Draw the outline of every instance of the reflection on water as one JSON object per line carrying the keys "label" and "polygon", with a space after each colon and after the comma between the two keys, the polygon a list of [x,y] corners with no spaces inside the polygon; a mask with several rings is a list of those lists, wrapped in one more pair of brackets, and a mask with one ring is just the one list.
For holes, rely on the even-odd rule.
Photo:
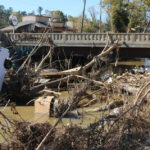
{"label": "reflection on water", "polygon": [[145,58],[145,66],[144,64],[145,68],[150,69],[150,58]]}
{"label": "reflection on water", "polygon": [[[19,114],[20,115],[14,114],[13,114],[10,107],[7,107],[4,113],[8,118],[18,120],[23,120],[35,123],[36,122],[43,122],[47,121],[53,124],[57,121],[57,118],[51,118],[47,115],[49,114],[40,114],[34,113],[34,106],[17,106],[16,108]],[[101,118],[101,114],[100,112],[96,113],[84,113],[85,110],[89,109],[89,106],[88,108],[80,109],[78,109],[81,115],[80,118],[76,119],[73,117],[63,118],[62,122],[60,125],[59,123],[59,127],[63,125],[61,124],[66,125],[67,125],[71,123],[81,125],[85,127],[87,126],[94,121],[95,121]],[[99,106],[95,105],[91,107],[94,108]],[[0,117],[0,121],[4,120],[2,119],[4,118]],[[0,110],[4,109],[2,108],[4,107],[0,107]],[[77,111],[73,111],[74,115],[76,112]]]}
{"label": "reflection on water", "polygon": [[150,58],[136,58],[132,59],[127,59],[123,61],[120,61],[116,64],[120,65],[131,66],[141,66],[150,67]]}
{"label": "reflection on water", "polygon": [[[19,114],[20,115],[14,114],[13,114],[10,107],[7,107],[4,112],[6,116],[10,119],[19,120],[20,122],[23,118],[24,121],[28,121],[33,123],[42,122],[49,122],[52,126],[56,122],[58,118],[51,118],[47,115],[49,114],[38,114],[34,113],[34,106],[17,106],[16,108]],[[86,127],[90,125],[90,123],[92,123],[99,120],[101,117],[101,112],[89,113],[84,113],[85,110],[89,108],[85,108],[83,109],[78,109],[81,115],[79,119],[75,119],[75,117],[65,118],[63,118],[61,123],[57,126],[58,128],[63,126],[67,126],[71,124],[76,125],[83,126],[81,127]],[[4,120],[2,116],[0,116],[0,122],[5,125],[6,125],[6,122]],[[0,143],[4,142],[4,140],[2,136],[0,134]],[[4,107],[0,107],[1,112],[3,108]],[[93,106],[91,107],[97,107],[97,105]]]}
{"label": "reflection on water", "polygon": [[[120,74],[121,71],[123,73],[125,70],[126,68],[129,72],[131,71],[133,73],[150,73],[150,58],[134,58],[132,59],[127,59],[118,61],[117,66],[118,67],[115,67],[120,69],[116,71],[118,72],[114,72]],[[112,63],[113,67],[115,64],[116,63]]]}

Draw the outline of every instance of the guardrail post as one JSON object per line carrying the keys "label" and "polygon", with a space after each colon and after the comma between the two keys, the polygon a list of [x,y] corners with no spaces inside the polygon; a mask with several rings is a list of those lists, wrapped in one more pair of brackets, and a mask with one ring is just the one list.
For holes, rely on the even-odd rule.
{"label": "guardrail post", "polygon": [[146,33],[145,38],[146,39],[144,40],[149,41],[149,37]]}
{"label": "guardrail post", "polygon": [[141,41],[144,42],[145,40],[145,35],[142,34],[141,37]]}
{"label": "guardrail post", "polygon": [[67,39],[65,32],[62,36],[63,41],[66,41]]}
{"label": "guardrail post", "polygon": [[136,41],[140,42],[141,36],[140,38],[140,34],[137,34],[137,40]]}
{"label": "guardrail post", "polygon": [[131,34],[130,37],[131,35],[131,40],[130,38],[131,42],[135,42],[135,34]]}
{"label": "guardrail post", "polygon": [[79,34],[78,36],[78,40],[82,40],[82,34]]}
{"label": "guardrail post", "polygon": [[85,40],[85,34],[82,34],[82,40],[86,41]]}
{"label": "guardrail post", "polygon": [[123,34],[121,38],[121,41],[124,42],[125,40],[125,35]]}
{"label": "guardrail post", "polygon": [[104,42],[105,40],[105,38],[103,34],[102,33],[101,41]]}

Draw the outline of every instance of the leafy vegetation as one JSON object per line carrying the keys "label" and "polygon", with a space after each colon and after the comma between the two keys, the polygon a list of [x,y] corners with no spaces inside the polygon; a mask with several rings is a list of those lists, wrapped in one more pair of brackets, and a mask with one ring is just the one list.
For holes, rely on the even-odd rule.
{"label": "leafy vegetation", "polygon": [[143,32],[145,29],[149,21],[149,12],[150,4],[149,0],[131,0],[133,1],[125,0],[104,0],[103,3],[105,9],[110,19],[111,29],[111,31],[118,32]]}
{"label": "leafy vegetation", "polygon": [[[96,11],[94,7],[92,7],[88,8],[88,12],[86,12],[84,19],[84,23],[83,32],[93,32],[97,33],[101,31],[102,32],[106,32],[110,31],[115,32],[146,32],[150,26],[150,1],[148,0],[103,0],[99,3],[102,8],[103,6],[103,11],[101,15],[103,15],[105,10],[107,17],[103,23],[99,17],[99,12]],[[66,16],[63,12],[59,10],[53,11],[49,10],[45,10],[45,13],[43,13],[43,9],[40,5],[37,10],[37,15],[42,15],[49,16],[53,18],[58,19],[64,22],[68,20],[68,21],[72,21],[74,24],[74,26],[77,30],[77,32],[81,32],[82,15],[76,16],[77,17],[71,16]],[[31,15],[35,14],[34,10],[28,13],[26,11],[22,11],[14,12],[12,8],[11,7],[7,9],[2,5],[0,5],[0,28],[1,28],[8,25],[8,21],[9,17],[12,13],[16,15],[17,16],[19,21],[21,21],[22,16],[25,15]],[[87,17],[87,13],[89,13],[91,17]]]}
{"label": "leafy vegetation", "polygon": [[0,27],[2,27],[8,24],[8,19],[10,15],[13,11],[14,10],[10,7],[9,9],[4,9],[6,8],[2,5],[0,5]]}
{"label": "leafy vegetation", "polygon": [[38,10],[38,13],[41,17],[43,9],[41,6],[40,7],[39,5],[37,12]]}
{"label": "leafy vegetation", "polygon": [[11,14],[15,14],[18,18],[18,19],[20,22],[23,15],[27,15],[27,12],[25,11],[21,11],[15,12],[14,13],[13,8],[9,7],[11,8],[5,9],[6,8],[2,5],[0,5],[0,28],[7,26],[9,23],[9,17]]}
{"label": "leafy vegetation", "polygon": [[52,19],[57,19],[63,22],[67,21],[66,20],[66,17],[62,11],[58,10],[54,11],[52,11],[50,17],[54,18]]}

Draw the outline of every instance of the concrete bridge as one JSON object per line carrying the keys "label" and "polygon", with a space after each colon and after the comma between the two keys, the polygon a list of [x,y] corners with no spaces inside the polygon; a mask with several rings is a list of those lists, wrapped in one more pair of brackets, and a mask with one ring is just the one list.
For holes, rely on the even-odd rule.
{"label": "concrete bridge", "polygon": [[[112,43],[117,39],[121,40],[120,41],[120,45],[121,47],[138,48],[150,48],[150,34],[148,33],[108,33],[110,34],[102,33],[101,34],[95,33],[81,33],[83,34],[77,33],[70,34],[68,33],[44,33],[46,34],[40,33],[16,33],[14,34],[12,33],[8,34],[8,35],[13,42],[17,45],[28,46],[33,46],[37,45],[39,41],[42,37],[46,39],[47,38],[57,47],[104,47],[108,38],[109,38],[110,42],[111,43]],[[49,46],[49,43],[45,40],[46,41],[42,42],[42,46]]]}
{"label": "concrete bridge", "polygon": [[6,35],[11,39],[12,42],[19,46],[34,46],[38,45],[39,41],[43,38],[43,43],[42,41],[40,47],[50,46],[50,43],[53,43],[58,52],[62,50],[63,49],[69,58],[70,54],[77,55],[86,56],[90,53],[94,54],[92,55],[97,55],[103,48],[106,44],[106,43],[109,38],[109,44],[111,44],[117,39],[119,39],[120,52],[120,56],[127,57],[150,57],[150,33],[108,33],[110,34],[104,33],[81,33],[83,34],[77,33],[71,33],[73,34],[67,33],[44,33],[46,34],[40,33],[18,33],[12,34],[14,33],[10,33]]}

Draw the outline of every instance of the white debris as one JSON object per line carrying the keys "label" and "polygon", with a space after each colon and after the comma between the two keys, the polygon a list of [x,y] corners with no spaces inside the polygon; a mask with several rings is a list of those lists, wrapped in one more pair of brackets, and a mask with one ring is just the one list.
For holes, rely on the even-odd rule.
{"label": "white debris", "polygon": [[113,112],[114,112],[115,115],[118,115],[120,113],[120,109],[119,108],[115,108]]}
{"label": "white debris", "polygon": [[112,83],[112,77],[109,77],[107,81],[105,82],[109,83]]}

